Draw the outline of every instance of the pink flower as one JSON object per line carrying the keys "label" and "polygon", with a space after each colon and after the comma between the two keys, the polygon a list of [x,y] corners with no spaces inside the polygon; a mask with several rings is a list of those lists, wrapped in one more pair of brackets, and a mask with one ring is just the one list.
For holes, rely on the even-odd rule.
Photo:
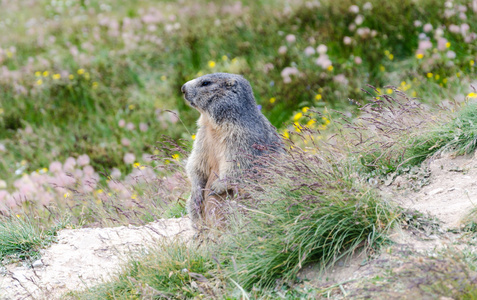
{"label": "pink flower", "polygon": [[145,132],[148,130],[148,125],[145,123],[141,122],[139,125],[139,127],[140,131]]}
{"label": "pink flower", "polygon": [[110,175],[112,178],[119,179],[121,176],[121,171],[119,169],[115,168],[113,168]]}
{"label": "pink flower", "polygon": [[417,27],[418,27],[422,26],[422,22],[418,20],[415,20],[414,22],[414,26]]}
{"label": "pink flower", "polygon": [[366,10],[371,10],[373,7],[371,3],[370,2],[366,2],[363,6],[363,9]]}
{"label": "pink flower", "polygon": [[443,38],[439,38],[437,41],[437,48],[439,51],[443,51],[446,50],[447,46],[446,48],[447,41],[448,43],[447,39]]}
{"label": "pink flower", "polygon": [[62,171],[62,164],[59,162],[57,161],[55,161],[51,163],[49,167],[49,171],[53,173],[58,173]]}
{"label": "pink flower", "polygon": [[355,24],[359,26],[360,25],[364,22],[364,17],[361,15],[357,15],[357,16],[354,22],[355,22]]}
{"label": "pink flower", "polygon": [[351,5],[349,8],[349,12],[357,14],[358,12],[359,14],[359,7],[356,5]]}
{"label": "pink flower", "polygon": [[287,51],[287,47],[285,46],[280,46],[278,50],[278,53],[282,55],[284,55]]}
{"label": "pink flower", "polygon": [[76,165],[76,160],[72,157],[68,157],[65,162],[63,166],[63,170],[66,172],[70,172],[73,171]]}
{"label": "pink flower", "polygon": [[448,28],[450,32],[455,33],[459,33],[460,31],[460,27],[458,25],[452,24],[448,26],[450,27]]}
{"label": "pink flower", "polygon": [[311,56],[311,55],[315,54],[315,49],[313,47],[309,46],[306,48],[305,48],[304,52],[306,56]]}
{"label": "pink flower", "polygon": [[327,46],[323,44],[321,44],[316,48],[318,49],[316,49],[319,54],[325,54],[327,51]]}
{"label": "pink flower", "polygon": [[320,66],[324,69],[325,69],[332,65],[332,63],[326,54],[321,54],[317,59],[315,63]]}
{"label": "pink flower", "polygon": [[433,27],[430,23],[428,23],[423,26],[423,30],[424,32],[428,32],[432,31]]}
{"label": "pink flower", "polygon": [[80,155],[77,160],[78,165],[80,166],[84,166],[89,164],[90,163],[90,159],[88,155],[86,154],[82,155]]}
{"label": "pink flower", "polygon": [[135,129],[135,125],[133,123],[129,122],[128,122],[126,126],[126,130],[127,129],[131,131]]}
{"label": "pink flower", "polygon": [[286,41],[289,43],[293,43],[297,40],[296,39],[295,35],[291,34],[288,34],[286,37]]}
{"label": "pink flower", "polygon": [[125,127],[126,123],[124,119],[121,119],[120,121],[119,119],[118,126],[121,128]]}
{"label": "pink flower", "polygon": [[447,58],[452,59],[456,58],[456,53],[454,51],[450,50],[446,53]]}
{"label": "pink flower", "polygon": [[121,144],[126,147],[130,146],[130,144],[131,144],[129,139],[125,138],[122,138],[121,140]]}
{"label": "pink flower", "polygon": [[135,160],[135,155],[132,153],[127,153],[125,154],[123,159],[126,164],[133,164]]}
{"label": "pink flower", "polygon": [[423,41],[419,41],[418,49],[424,51],[428,49],[432,48],[432,42],[431,42],[427,40],[421,40]]}
{"label": "pink flower", "polygon": [[343,39],[343,43],[346,45],[350,45],[352,42],[352,38],[347,36],[346,35]]}
{"label": "pink flower", "polygon": [[358,56],[354,58],[354,62],[359,65],[360,64],[362,63],[362,59]]}
{"label": "pink flower", "polygon": [[92,166],[88,165],[83,168],[84,175],[89,177],[93,176],[95,172],[94,173],[94,168]]}
{"label": "pink flower", "polygon": [[5,145],[0,143],[0,152],[5,152],[6,150],[6,149]]}

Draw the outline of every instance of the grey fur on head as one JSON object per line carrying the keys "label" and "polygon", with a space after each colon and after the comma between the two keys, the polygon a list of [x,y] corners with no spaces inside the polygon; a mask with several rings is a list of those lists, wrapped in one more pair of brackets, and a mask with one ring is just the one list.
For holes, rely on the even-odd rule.
{"label": "grey fur on head", "polygon": [[192,184],[191,196],[187,204],[189,213],[193,221],[197,221],[210,218],[211,209],[216,216],[220,208],[210,209],[209,200],[213,196],[214,203],[221,202],[216,199],[223,199],[232,192],[231,181],[235,180],[242,171],[251,168],[255,157],[273,152],[280,152],[282,148],[282,142],[275,129],[257,107],[250,84],[246,79],[239,75],[224,73],[216,73],[203,76],[185,83],[181,89],[187,102],[201,113],[198,123],[198,130],[191,154],[186,165],[187,172]]}

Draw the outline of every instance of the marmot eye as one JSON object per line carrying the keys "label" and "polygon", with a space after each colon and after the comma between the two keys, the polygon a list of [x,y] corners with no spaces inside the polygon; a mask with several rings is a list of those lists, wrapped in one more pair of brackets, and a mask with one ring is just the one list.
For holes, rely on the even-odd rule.
{"label": "marmot eye", "polygon": [[203,81],[201,85],[202,87],[210,85],[212,83],[209,81]]}

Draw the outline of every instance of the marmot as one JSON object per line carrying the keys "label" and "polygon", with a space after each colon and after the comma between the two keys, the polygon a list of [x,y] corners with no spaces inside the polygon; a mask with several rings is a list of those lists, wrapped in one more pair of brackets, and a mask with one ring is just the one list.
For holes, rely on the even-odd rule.
{"label": "marmot", "polygon": [[197,123],[198,129],[191,154],[186,165],[186,170],[191,183],[191,195],[187,203],[187,209],[193,223],[202,222],[210,226],[218,225],[223,221],[223,212],[221,208],[227,195],[233,194],[233,182],[244,170],[252,168],[254,162],[254,158],[266,154],[283,151],[283,144],[275,128],[261,112],[257,105],[249,82],[240,75],[224,73],[216,73],[203,76],[185,83],[181,89],[185,99],[190,105],[201,113]]}

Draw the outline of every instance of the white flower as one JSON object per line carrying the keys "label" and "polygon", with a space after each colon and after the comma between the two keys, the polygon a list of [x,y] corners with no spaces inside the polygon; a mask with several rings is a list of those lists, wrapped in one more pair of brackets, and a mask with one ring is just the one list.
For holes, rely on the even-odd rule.
{"label": "white flower", "polygon": [[349,11],[352,13],[356,13],[355,14],[359,13],[359,7],[356,5],[352,5],[349,7]]}
{"label": "white flower", "polygon": [[327,46],[323,44],[321,44],[316,48],[318,49],[316,49],[319,54],[325,54],[327,51]]}

